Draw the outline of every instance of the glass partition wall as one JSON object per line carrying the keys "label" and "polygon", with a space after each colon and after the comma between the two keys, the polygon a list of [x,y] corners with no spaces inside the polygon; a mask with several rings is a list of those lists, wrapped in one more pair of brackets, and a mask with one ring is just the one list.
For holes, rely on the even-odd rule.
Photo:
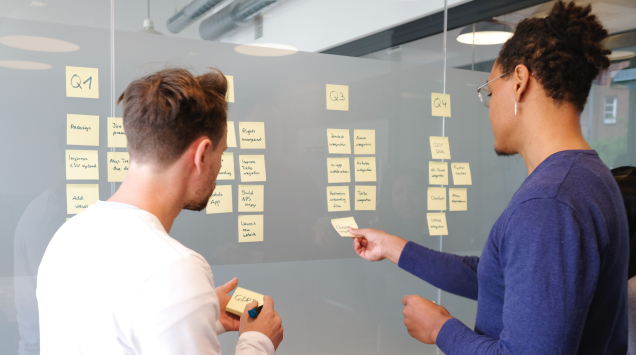
{"label": "glass partition wall", "polygon": [[[3,111],[0,145],[5,153],[0,178],[0,344],[3,354],[39,354],[38,310],[35,292],[38,263],[55,231],[86,206],[72,202],[73,193],[82,193],[89,199],[107,200],[120,186],[127,162],[125,142],[120,139],[122,109],[115,101],[131,81],[157,69],[179,66],[200,74],[215,66],[232,79],[228,118],[237,144],[228,148],[218,188],[232,192],[231,206],[222,213],[212,207],[200,212],[184,211],[176,220],[170,236],[207,258],[218,286],[237,276],[241,287],[272,296],[285,326],[285,337],[278,354],[437,354],[440,350],[410,338],[403,324],[401,297],[413,293],[440,303],[468,326],[473,327],[477,302],[447,294],[387,262],[369,263],[355,256],[350,238],[341,238],[331,225],[331,219],[353,216],[360,227],[380,228],[433,249],[465,255],[479,255],[493,223],[527,174],[520,157],[496,158],[487,110],[479,101],[474,90],[486,81],[501,44],[481,45],[475,39],[483,21],[446,31],[443,24],[426,38],[355,57],[317,53],[365,35],[457,6],[457,1],[272,1],[100,0],[28,1],[10,0],[0,5],[0,101]],[[608,46],[623,54],[613,59],[612,68],[597,78],[581,122],[587,138],[609,167],[634,163],[635,126],[634,20],[622,18]],[[434,209],[427,203],[431,188],[452,189],[467,196],[465,210]],[[263,241],[242,243],[237,222],[244,218],[263,218]],[[516,23],[527,16],[540,16],[551,7],[551,2],[493,18],[513,30]],[[241,145],[241,125],[252,122],[263,123],[265,147]],[[240,172],[246,155],[262,157],[266,179],[248,182]],[[95,174],[75,176],[68,171],[68,158],[72,156],[93,156],[97,163]],[[248,212],[240,206],[240,193],[245,187],[263,189],[262,210]],[[350,134],[351,153],[330,151],[327,130],[335,129]],[[87,123],[95,131],[90,140],[77,140],[69,128],[76,120]],[[350,166],[349,178],[334,183],[328,166],[335,160]],[[468,163],[472,177],[470,184],[454,180],[450,170],[457,163]],[[447,137],[450,157],[433,156],[430,137]],[[429,231],[429,213],[443,214],[449,233]],[[374,150],[358,151],[354,137],[374,133]],[[238,335],[233,332],[219,336],[225,354],[233,354]],[[450,94],[449,113],[438,113],[432,94]],[[431,176],[430,167],[446,163],[448,182]],[[334,207],[329,192],[347,192],[347,205]],[[370,178],[357,171],[356,164],[374,164]],[[334,91],[343,95],[345,103],[328,95]]]}

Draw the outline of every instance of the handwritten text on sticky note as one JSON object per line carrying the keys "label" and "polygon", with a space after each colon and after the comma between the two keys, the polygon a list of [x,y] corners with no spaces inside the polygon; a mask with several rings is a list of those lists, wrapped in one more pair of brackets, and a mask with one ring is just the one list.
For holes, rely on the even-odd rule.
{"label": "handwritten text on sticky note", "polygon": [[99,180],[98,157],[98,150],[65,150],[66,160],[66,176],[67,180]]}
{"label": "handwritten text on sticky note", "polygon": [[67,184],[67,214],[76,214],[85,210],[99,199],[99,184]]}
{"label": "handwritten text on sticky note", "polygon": [[238,212],[264,212],[264,185],[238,185]]}
{"label": "handwritten text on sticky note", "polygon": [[452,170],[453,176],[453,183],[456,185],[472,185],[472,180],[470,168],[468,163],[451,163]]}
{"label": "handwritten text on sticky note", "polygon": [[125,178],[129,169],[130,163],[130,157],[128,152],[107,152],[107,156],[108,164],[107,162],[108,172],[108,182],[122,182]]}
{"label": "handwritten text on sticky note", "polygon": [[354,190],[355,192],[354,199],[355,197],[355,210],[362,211],[369,211],[376,210],[376,186],[356,185]]}
{"label": "handwritten text on sticky note", "polygon": [[351,154],[350,134],[348,129],[327,129],[328,150],[330,154]]}
{"label": "handwritten text on sticky note", "polygon": [[234,152],[223,152],[222,156],[221,167],[218,175],[217,180],[235,180],[234,170],[235,172],[234,165]]}
{"label": "handwritten text on sticky note", "polygon": [[99,116],[85,115],[67,114],[67,145],[76,145],[99,146]]}
{"label": "handwritten text on sticky note", "polygon": [[262,306],[264,302],[264,296],[255,292],[247,290],[241,287],[237,287],[230,299],[226,307],[226,311],[234,314],[240,317],[244,311],[246,306],[251,303],[255,300],[258,302],[258,306]]}
{"label": "handwritten text on sticky note", "polygon": [[357,229],[358,227],[353,217],[345,217],[347,218],[343,218],[333,219],[331,220],[332,224],[341,237],[353,237],[353,235],[347,231],[349,227],[355,228]]}
{"label": "handwritten text on sticky note", "polygon": [[232,185],[216,185],[213,193],[210,197],[206,209],[206,214],[229,213],[233,212],[232,193]]}
{"label": "handwritten text on sticky note", "polygon": [[451,117],[451,107],[450,94],[433,93],[431,94],[432,110],[432,116]]}
{"label": "handwritten text on sticky note", "polygon": [[240,149],[266,149],[265,138],[265,129],[264,122],[239,122]]}
{"label": "handwritten text on sticky note", "polygon": [[375,154],[375,130],[359,130],[355,129],[354,132],[354,154],[367,154],[371,155]]}
{"label": "handwritten text on sticky note", "polygon": [[349,158],[327,158],[328,178],[328,183],[346,183],[351,182],[350,169],[350,165]]}
{"label": "handwritten text on sticky note", "polygon": [[429,235],[448,235],[448,231],[445,213],[427,213],[427,217],[429,230]]}
{"label": "handwritten text on sticky note", "polygon": [[265,160],[264,155],[239,155],[240,170],[241,182],[257,182],[266,181],[266,177]]}
{"label": "handwritten text on sticky note", "polygon": [[91,98],[99,99],[99,91],[98,68],[74,67],[70,66],[66,66],[66,97]]}
{"label": "handwritten text on sticky note", "polygon": [[327,186],[327,206],[329,212],[346,211],[350,211],[350,207],[349,186]]}
{"label": "handwritten text on sticky note", "polygon": [[124,130],[123,122],[123,118],[119,117],[107,117],[107,131],[108,147],[114,147],[127,148],[127,139]]}
{"label": "handwritten text on sticky note", "polygon": [[263,231],[263,215],[238,215],[238,238],[240,243],[245,242],[258,242],[264,240]]}
{"label": "handwritten text on sticky note", "polygon": [[449,211],[467,211],[467,188],[449,188]]}
{"label": "handwritten text on sticky note", "polygon": [[326,92],[327,110],[336,110],[349,111],[349,94],[347,85],[336,85],[326,84]]}
{"label": "handwritten text on sticky note", "polygon": [[446,210],[446,187],[428,187],[428,210]]}
{"label": "handwritten text on sticky note", "polygon": [[377,181],[376,166],[376,162],[375,157],[354,157],[355,179],[356,182],[373,182]]}
{"label": "handwritten text on sticky note", "polygon": [[448,185],[448,162],[443,162],[429,161],[429,184],[434,185]]}
{"label": "handwritten text on sticky note", "polygon": [[448,137],[440,137],[430,136],[430,142],[431,150],[433,159],[451,159]]}

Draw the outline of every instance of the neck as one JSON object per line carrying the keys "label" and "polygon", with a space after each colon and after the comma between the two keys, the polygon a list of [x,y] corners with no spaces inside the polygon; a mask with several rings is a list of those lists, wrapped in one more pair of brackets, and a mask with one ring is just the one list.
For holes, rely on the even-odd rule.
{"label": "neck", "polygon": [[183,208],[184,185],[178,183],[179,180],[175,174],[178,169],[169,168],[167,169],[159,169],[150,165],[136,165],[133,161],[125,179],[117,191],[108,201],[125,203],[138,207],[151,213],[157,217],[163,226],[167,233],[169,233],[174,221]]}
{"label": "neck", "polygon": [[526,108],[521,118],[524,122],[522,131],[523,137],[519,153],[525,161],[529,176],[539,164],[554,153],[567,150],[590,150],[591,148],[582,135],[580,124],[580,113],[571,105],[566,103],[559,105],[554,104],[549,98],[544,101]]}

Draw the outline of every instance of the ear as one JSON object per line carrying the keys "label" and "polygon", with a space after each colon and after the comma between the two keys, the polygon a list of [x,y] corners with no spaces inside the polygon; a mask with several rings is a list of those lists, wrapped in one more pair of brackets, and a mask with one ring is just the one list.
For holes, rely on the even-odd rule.
{"label": "ear", "polygon": [[201,137],[194,142],[193,143],[195,149],[194,158],[194,164],[199,174],[201,174],[207,169],[204,169],[204,164],[209,157],[206,156],[206,152],[212,147],[212,143],[209,138],[205,137]]}
{"label": "ear", "polygon": [[522,64],[518,64],[515,68],[512,74],[514,78],[512,78],[514,83],[513,88],[514,92],[513,94],[516,99],[520,102],[522,98],[522,95],[526,92],[528,85],[530,74],[527,67]]}

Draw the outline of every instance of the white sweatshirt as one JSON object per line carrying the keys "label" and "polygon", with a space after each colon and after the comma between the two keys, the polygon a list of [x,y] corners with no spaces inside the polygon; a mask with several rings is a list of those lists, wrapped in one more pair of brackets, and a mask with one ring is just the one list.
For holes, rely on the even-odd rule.
{"label": "white sweatshirt", "polygon": [[[219,320],[220,311],[210,266],[201,255],[185,247],[168,235],[158,219],[147,211],[125,204],[100,201],[64,224],[56,233],[47,248],[39,268],[37,280],[37,297],[39,306],[41,354],[150,354],[154,355],[173,354],[221,354],[220,345],[217,336],[225,331]],[[260,332],[247,332],[240,335],[236,350],[237,355],[275,354],[274,347],[270,339]]]}

